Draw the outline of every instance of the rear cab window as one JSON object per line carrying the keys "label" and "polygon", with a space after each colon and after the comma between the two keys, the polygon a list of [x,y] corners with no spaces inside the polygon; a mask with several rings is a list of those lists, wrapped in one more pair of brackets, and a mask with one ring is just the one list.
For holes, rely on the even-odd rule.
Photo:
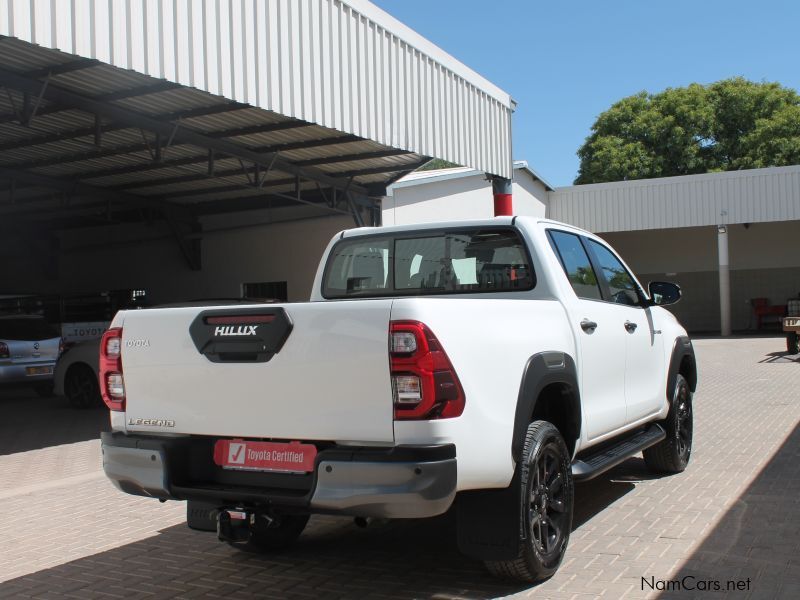
{"label": "rear cab window", "polygon": [[443,294],[508,292],[531,290],[535,285],[535,276],[528,251],[518,232],[512,228],[483,227],[411,232],[399,232],[344,238],[334,245],[328,258],[323,278],[322,295],[328,299],[363,297],[436,295]]}

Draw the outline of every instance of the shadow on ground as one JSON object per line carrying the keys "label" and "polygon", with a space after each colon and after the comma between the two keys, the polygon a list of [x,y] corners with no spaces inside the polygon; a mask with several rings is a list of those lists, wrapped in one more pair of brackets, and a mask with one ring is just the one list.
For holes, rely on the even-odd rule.
{"label": "shadow on ground", "polygon": [[[217,541],[214,533],[194,532],[182,525],[163,530],[156,536],[0,584],[0,598],[37,596],[45,593],[50,597],[86,597],[97,591],[114,596],[265,598],[297,599],[306,598],[427,598],[439,600],[461,598],[493,598],[509,595],[531,588],[530,584],[497,580],[490,576],[481,563],[460,555],[456,545],[456,518],[452,511],[442,517],[427,520],[379,522],[361,530],[348,518],[315,516],[304,534],[292,549],[281,554],[268,556],[246,554]],[[576,487],[575,528],[580,527],[634,488],[633,482],[612,482],[607,476]],[[620,465],[611,476],[638,471],[639,465]]]}
{"label": "shadow on ground", "polygon": [[100,432],[109,429],[109,418],[107,409],[76,410],[69,407],[65,399],[56,397],[40,398],[33,390],[22,387],[0,388],[0,456],[9,454],[99,438]]}
{"label": "shadow on ground", "polygon": [[[800,428],[796,427],[758,476],[736,501],[699,547],[670,579],[681,581],[694,588],[695,597],[725,596],[726,592],[732,595],[735,590],[739,597],[766,598],[800,598],[800,489]],[[710,580],[720,582],[720,593],[710,594],[714,589],[698,590],[698,583]],[[662,598],[686,598],[692,596],[685,591],[672,590],[661,594]],[[739,582],[740,589],[727,589],[728,581]],[[655,579],[666,575],[654,573]]]}
{"label": "shadow on ground", "polygon": [[761,363],[780,363],[793,362],[800,363],[800,354],[792,354],[785,351],[772,352],[767,354],[764,359],[757,362]]}

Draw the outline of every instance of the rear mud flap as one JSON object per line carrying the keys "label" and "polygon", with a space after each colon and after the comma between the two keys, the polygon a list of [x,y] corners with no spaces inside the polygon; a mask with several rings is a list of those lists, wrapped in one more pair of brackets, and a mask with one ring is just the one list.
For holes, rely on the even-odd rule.
{"label": "rear mud flap", "polygon": [[461,492],[456,499],[458,522],[458,547],[463,554],[481,560],[512,560],[518,558],[520,538],[524,530],[521,517],[520,484],[520,469],[517,468],[511,484],[508,488],[492,490],[480,490]]}

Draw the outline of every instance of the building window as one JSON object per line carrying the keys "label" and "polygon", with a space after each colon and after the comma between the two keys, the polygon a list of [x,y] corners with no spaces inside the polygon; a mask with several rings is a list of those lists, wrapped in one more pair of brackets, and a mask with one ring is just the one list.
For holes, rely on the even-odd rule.
{"label": "building window", "polygon": [[264,282],[242,283],[242,296],[247,299],[270,300],[285,302],[288,300],[287,281],[281,281],[279,282]]}

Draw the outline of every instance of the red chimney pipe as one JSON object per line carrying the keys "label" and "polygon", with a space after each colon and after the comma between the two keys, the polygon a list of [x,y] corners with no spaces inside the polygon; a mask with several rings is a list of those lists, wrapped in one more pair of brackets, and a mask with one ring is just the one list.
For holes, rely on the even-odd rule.
{"label": "red chimney pipe", "polygon": [[491,176],[494,201],[494,216],[509,216],[513,215],[512,191],[512,180],[496,176]]}

